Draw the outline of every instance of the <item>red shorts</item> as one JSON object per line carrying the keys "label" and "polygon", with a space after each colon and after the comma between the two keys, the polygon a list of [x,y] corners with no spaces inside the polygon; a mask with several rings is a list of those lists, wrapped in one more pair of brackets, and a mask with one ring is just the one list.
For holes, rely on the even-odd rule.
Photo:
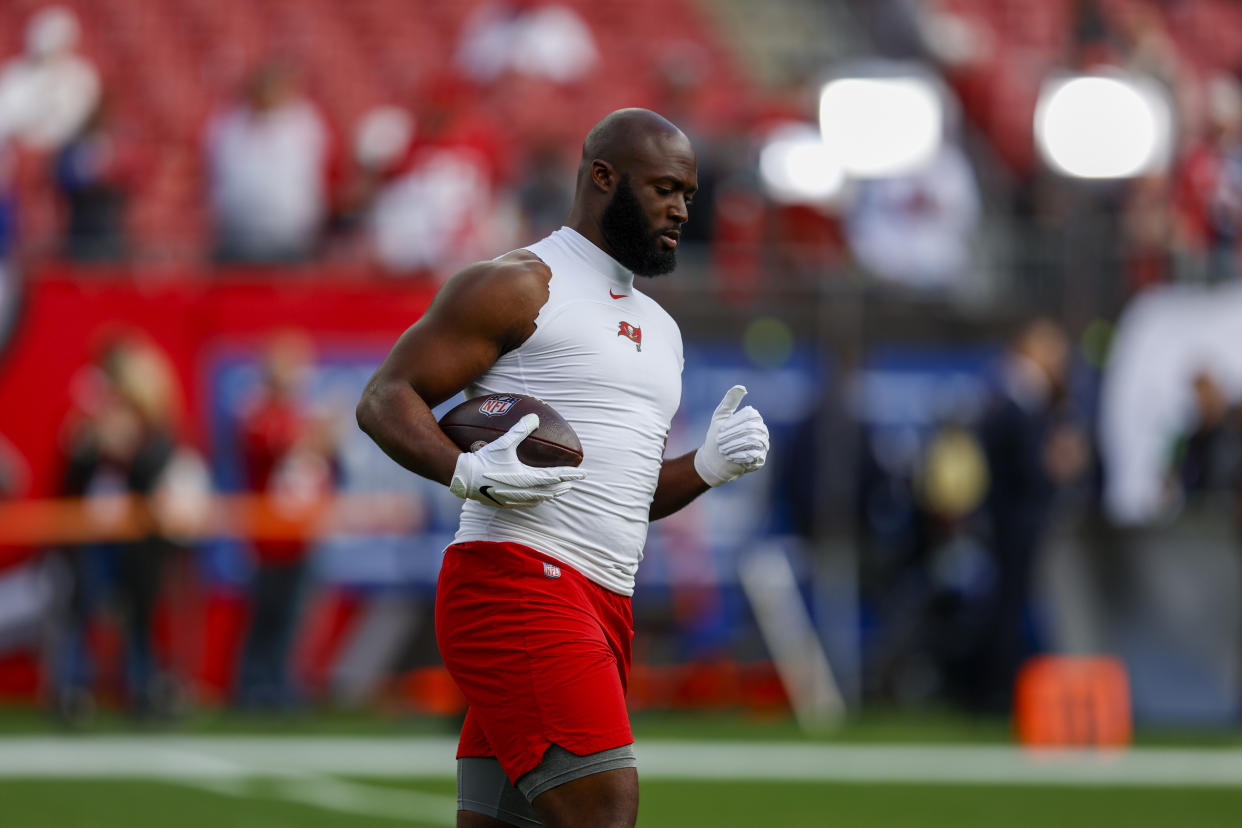
{"label": "red shorts", "polygon": [[436,601],[436,635],[443,661],[469,703],[457,754],[458,758],[495,756],[512,782],[538,765],[548,747],[554,743],[580,756],[633,743],[624,694],[631,662],[633,621],[630,598],[608,591],[559,561],[516,543],[470,542],[448,547],[439,576]]}

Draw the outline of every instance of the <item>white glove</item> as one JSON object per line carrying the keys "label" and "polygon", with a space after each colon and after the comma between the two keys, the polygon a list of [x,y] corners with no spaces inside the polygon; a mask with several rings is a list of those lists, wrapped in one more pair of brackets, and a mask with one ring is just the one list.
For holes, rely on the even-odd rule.
{"label": "white glove", "polygon": [[452,493],[464,499],[472,499],[491,506],[503,508],[532,506],[558,497],[571,490],[573,482],[584,478],[586,473],[573,467],[558,467],[542,468],[525,465],[517,457],[517,445],[539,427],[539,416],[532,413],[521,418],[508,432],[474,452],[463,452],[458,458],[449,489]]}
{"label": "white glove", "polygon": [[694,466],[701,478],[712,487],[727,483],[763,466],[769,449],[769,433],[761,415],[752,407],[748,406],[738,411],[737,406],[748,391],[744,386],[736,385],[727,392],[713,414],[704,443],[695,454]]}

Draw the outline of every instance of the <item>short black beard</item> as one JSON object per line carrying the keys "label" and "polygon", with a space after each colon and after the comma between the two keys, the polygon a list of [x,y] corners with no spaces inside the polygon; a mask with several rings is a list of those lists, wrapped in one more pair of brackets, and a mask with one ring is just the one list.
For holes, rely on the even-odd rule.
{"label": "short black beard", "polygon": [[653,277],[671,273],[676,268],[676,248],[664,249],[660,242],[661,234],[648,220],[636,195],[632,190],[628,173],[622,175],[613,196],[604,209],[601,218],[602,233],[614,256],[625,268],[640,276]]}

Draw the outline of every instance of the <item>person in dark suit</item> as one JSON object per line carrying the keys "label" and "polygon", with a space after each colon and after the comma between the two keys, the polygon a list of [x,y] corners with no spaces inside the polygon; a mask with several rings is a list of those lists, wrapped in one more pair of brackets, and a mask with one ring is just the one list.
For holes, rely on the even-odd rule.
{"label": "person in dark suit", "polygon": [[1011,704],[1014,682],[1028,649],[1024,627],[1025,612],[1033,581],[1035,564],[1054,514],[1055,497],[1059,487],[1081,473],[1087,461],[1087,442],[1081,429],[1071,421],[1065,396],[1070,350],[1066,334],[1056,322],[1043,317],[1024,324],[1009,346],[1002,365],[999,386],[980,421],[980,438],[987,460],[990,486],[984,509],[990,532],[995,581],[976,657],[979,670],[976,702],[986,710],[1008,710]]}

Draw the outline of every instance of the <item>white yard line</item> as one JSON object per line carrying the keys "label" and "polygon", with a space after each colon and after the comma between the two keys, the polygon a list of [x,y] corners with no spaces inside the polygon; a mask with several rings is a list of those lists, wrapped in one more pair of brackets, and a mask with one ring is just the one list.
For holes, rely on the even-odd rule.
{"label": "white yard line", "polygon": [[[825,745],[790,743],[704,742],[645,740],[637,744],[640,777],[649,779],[840,781],[870,783],[1003,784],[1034,785],[1155,785],[1242,788],[1242,749],[1135,748],[1117,752],[1065,751],[1035,753],[1010,746],[922,745]],[[217,737],[84,737],[0,738],[0,778],[153,778],[171,780],[246,780],[269,777],[301,790],[301,780],[312,778],[325,802],[357,800],[352,793],[332,793],[323,776],[376,777],[451,777],[454,773],[454,740],[445,738]],[[380,801],[365,785],[366,801]],[[397,798],[392,812],[408,806]]]}
{"label": "white yard line", "polygon": [[[128,739],[113,745],[98,745],[91,739],[87,752],[74,751],[74,756],[85,758],[87,768],[97,773],[103,766],[93,754],[105,751],[121,764],[110,764],[105,775],[115,779],[123,770],[224,796],[249,799],[275,799],[339,812],[411,822],[450,826],[456,825],[456,798],[409,790],[354,783],[313,772],[288,759],[298,745],[220,745],[209,739],[210,750],[200,750],[200,740],[171,742],[155,738],[144,745]],[[46,767],[64,759],[63,750],[36,744],[30,756],[40,758]],[[249,765],[237,760],[261,759],[275,764]],[[6,742],[0,739],[0,767],[6,754]],[[153,773],[141,773],[148,764]]]}
{"label": "white yard line", "polygon": [[334,811],[409,822],[414,821],[436,825],[452,826],[456,824],[456,798],[403,789],[387,788],[349,782],[324,776],[312,775],[271,779],[249,778],[226,778],[165,780],[176,784],[236,798],[257,799],[276,799]]}
{"label": "white yard line", "polygon": [[114,777],[201,778],[321,773],[364,777],[445,776],[455,774],[456,739],[388,739],[296,737],[180,737],[176,736],[110,737],[66,737],[0,738],[0,777]]}

